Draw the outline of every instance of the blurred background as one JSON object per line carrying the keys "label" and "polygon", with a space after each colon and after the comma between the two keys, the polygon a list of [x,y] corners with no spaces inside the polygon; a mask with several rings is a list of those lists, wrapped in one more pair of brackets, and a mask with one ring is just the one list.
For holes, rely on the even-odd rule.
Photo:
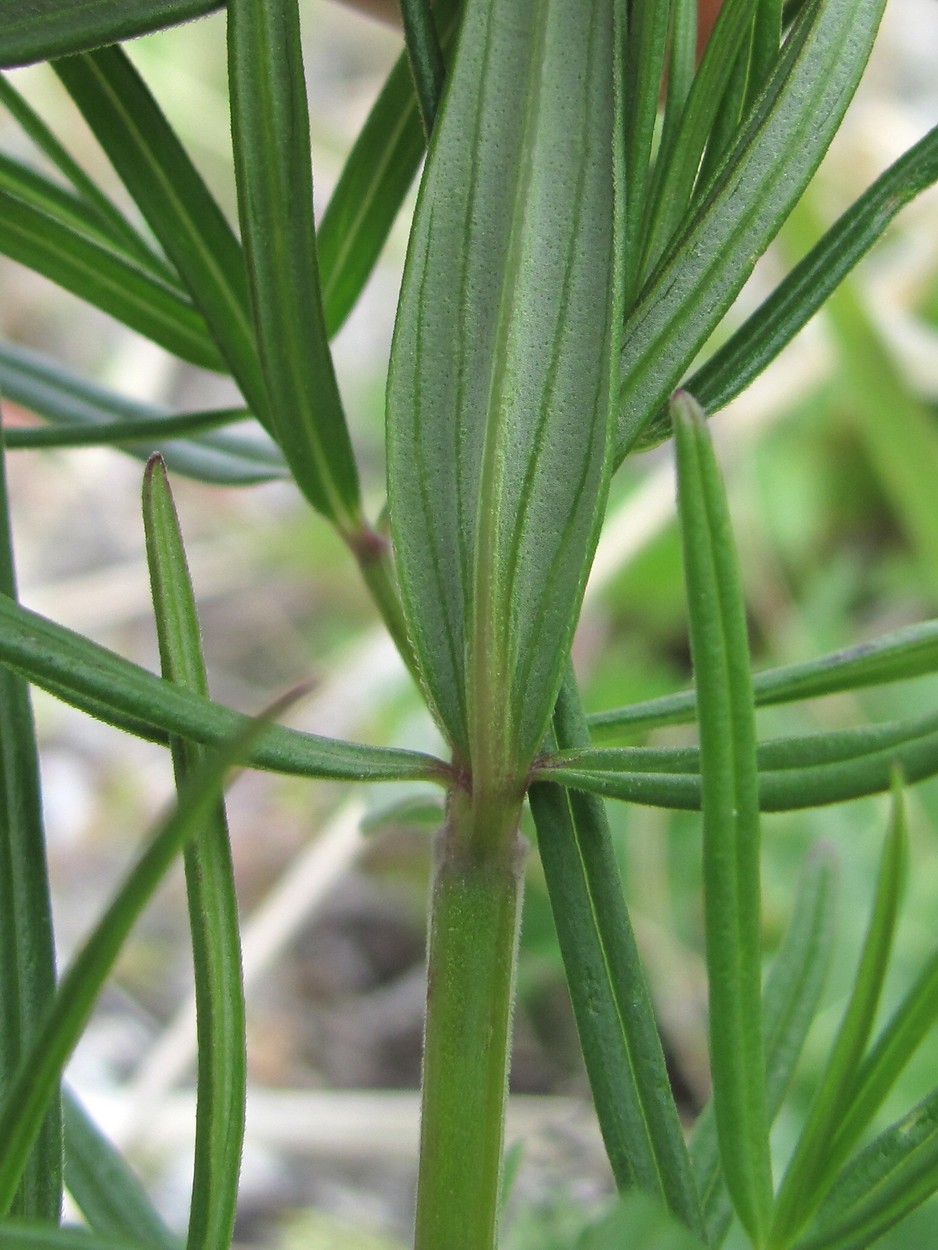
{"label": "blurred background", "polygon": [[[436,791],[344,788],[254,774],[239,779],[228,806],[244,926],[251,1090],[238,1243],[242,1250],[387,1250],[407,1243],[412,1210],[423,987],[423,929]],[[938,596],[938,197],[933,189],[904,211],[831,313],[818,318],[751,390],[713,422],[737,527],[757,667],[797,661],[936,614]],[[303,728],[364,741],[438,749],[438,739],[337,540],[287,484],[225,490],[175,478],[174,491],[189,549],[214,697],[250,712],[299,680],[313,689],[290,719]],[[188,1202],[194,1041],[182,871],[174,874],[139,926],[70,1069],[71,1080],[106,1131],[130,1154],[170,1222],[182,1226]],[[108,449],[9,453],[20,584],[24,603],[142,663],[157,666],[139,512],[141,464]],[[505,1235],[507,1250],[556,1250],[610,1192],[536,854],[531,857],[524,913],[509,1134],[512,1189]],[[576,644],[576,662],[592,710],[686,686],[689,664],[670,454],[667,447],[630,460],[617,477]],[[60,960],[68,960],[172,792],[169,760],[160,749],[127,737],[36,693]],[[681,1107],[690,1122],[708,1093],[697,820],[611,805],[618,853]],[[801,208],[755,274],[731,319],[737,322],[870,181],[938,119],[938,1],[890,0],[877,51],[843,130]],[[806,849],[821,838],[835,845],[840,864],[839,934],[833,974],[776,1139],[783,1158],[836,1024],[861,936],[886,819],[884,800],[765,819],[765,949],[771,953],[786,926]],[[45,353],[127,395],[183,410],[237,402],[231,385],[180,363],[24,269],[0,260],[0,336]],[[302,4],[318,213],[401,43],[394,29],[324,0]],[[223,205],[235,216],[225,87],[223,19],[216,16],[127,46]],[[372,517],[383,505],[383,390],[396,293],[406,242],[405,213],[361,302],[334,345]],[[911,793],[912,867],[888,1001],[901,995],[938,938],[938,784]],[[880,719],[936,705],[938,680],[759,713],[764,735]],[[50,72],[18,70],[14,80],[91,172],[126,204],[109,167]],[[935,1044],[924,1046],[883,1113],[888,1122],[938,1082]],[[927,1209],[884,1247],[938,1245],[938,1215]],[[11,119],[0,114],[0,143],[23,155],[30,147]],[[683,743],[692,731],[672,728],[655,740]],[[31,420],[7,403],[4,422]]]}

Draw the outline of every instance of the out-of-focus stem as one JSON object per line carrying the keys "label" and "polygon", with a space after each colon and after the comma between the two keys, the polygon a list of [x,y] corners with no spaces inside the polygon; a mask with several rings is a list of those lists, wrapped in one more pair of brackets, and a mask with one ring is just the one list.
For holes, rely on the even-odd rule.
{"label": "out-of-focus stem", "polygon": [[451,797],[446,824],[437,838],[431,908],[420,1161],[414,1250],[494,1250],[496,1236],[518,927],[523,880],[524,842],[518,832],[521,797],[487,802],[457,790]]}
{"label": "out-of-focus stem", "polygon": [[385,536],[363,523],[358,530],[344,536],[358,564],[362,577],[388,631],[408,669],[419,685],[421,681],[414,651],[406,627],[391,553],[390,542]]}

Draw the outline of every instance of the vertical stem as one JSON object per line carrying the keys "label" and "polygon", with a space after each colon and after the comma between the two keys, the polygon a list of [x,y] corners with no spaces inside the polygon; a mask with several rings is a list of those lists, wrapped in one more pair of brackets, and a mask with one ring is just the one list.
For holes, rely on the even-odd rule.
{"label": "vertical stem", "polygon": [[494,1250],[496,1235],[516,956],[525,845],[517,830],[521,799],[487,802],[458,791],[451,796],[447,820],[437,840],[430,924],[420,1163],[418,1183],[415,1250]]}

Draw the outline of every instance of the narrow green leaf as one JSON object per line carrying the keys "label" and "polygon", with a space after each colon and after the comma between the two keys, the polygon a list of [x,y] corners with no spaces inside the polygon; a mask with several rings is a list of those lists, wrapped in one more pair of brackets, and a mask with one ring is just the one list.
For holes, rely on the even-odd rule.
{"label": "narrow green leaf", "polygon": [[[826,695],[909,679],[938,671],[938,621],[928,621],[889,632],[876,639],[806,661],[753,674],[754,695],[757,707]],[[691,689],[588,716],[587,720],[594,737],[616,732],[639,732],[665,725],[691,722],[696,714],[696,692]]]}
{"label": "narrow green leaf", "polygon": [[783,0],[759,0],[755,16],[748,79],[747,104],[751,105],[764,87],[778,58],[783,28]]}
{"label": "narrow green leaf", "polygon": [[0,1106],[0,1213],[8,1213],[28,1156],[58,1082],[63,1067],[85,1027],[97,997],[131,929],[180,851],[202,826],[216,805],[227,772],[263,729],[263,720],[247,721],[221,748],[200,762],[181,791],[178,802],[163,821],[59,983],[41,1025],[22,1058]]}
{"label": "narrow green leaf", "polygon": [[242,235],[248,262],[252,307],[272,426],[299,486],[311,503],[350,537],[361,526],[358,476],[327,339],[319,277],[314,226],[309,127],[296,0],[230,0],[228,7],[228,51],[233,140]]}
{"label": "narrow green leaf", "polygon": [[639,279],[644,239],[643,223],[651,197],[648,193],[651,162],[668,41],[674,7],[673,0],[632,0],[628,7],[624,62],[623,97],[625,153],[625,225],[624,229],[625,255],[623,279],[626,305],[631,304],[635,286]]}
{"label": "narrow green leaf", "polygon": [[245,409],[227,409],[206,412],[175,415],[161,418],[96,423],[80,426],[46,426],[27,428],[15,428],[6,432],[6,442],[9,449],[31,449],[101,445],[116,445],[128,443],[145,444],[152,450],[155,441],[201,433],[250,418],[251,414]]}
{"label": "narrow green leaf", "polygon": [[34,1223],[18,1220],[0,1222],[0,1250],[155,1250],[152,1245],[134,1240],[105,1237],[76,1226],[58,1228],[52,1225]]}
{"label": "narrow green leaf", "polygon": [[860,1064],[873,1026],[894,938],[906,855],[906,834],[901,788],[897,781],[894,786],[892,819],[884,847],[871,916],[851,996],[801,1135],[780,1187],[773,1213],[771,1236],[773,1245],[788,1246],[814,1212],[839,1161],[832,1156],[832,1149],[844,1117],[848,1114]]}
{"label": "narrow green leaf", "polygon": [[[0,1097],[4,1096],[18,1065],[34,1040],[55,986],[55,957],[38,758],[29,689],[21,676],[0,668],[0,1023]],[[58,1221],[62,1192],[62,1134],[57,1095],[52,1097],[50,1108],[27,1163],[13,1208],[16,1214]],[[7,493],[3,438],[0,430],[0,595],[16,597],[16,580]]]}
{"label": "narrow green leaf", "polygon": [[[781,946],[771,966],[763,992],[763,1021],[766,1063],[766,1102],[770,1123],[778,1115],[810,1027],[817,1011],[830,962],[834,936],[834,898],[836,883],[836,864],[829,848],[819,844],[809,854],[797,889],[794,913]],[[712,1104],[707,1105],[694,1127],[690,1151],[701,1196],[708,1244],[721,1245],[734,1214],[723,1180]]]}
{"label": "narrow green leaf", "polygon": [[[558,786],[540,783],[532,787],[529,797],[538,836],[538,844],[596,1112],[613,1173],[620,1190],[636,1186],[654,1195],[691,1228],[703,1233],[700,1210],[644,974],[626,906],[603,802],[590,796],[574,794]],[[589,739],[572,672],[568,667],[554,713],[553,730],[557,742],[570,747]]]}
{"label": "narrow green leaf", "polygon": [[584,6],[569,0],[520,0],[506,28],[493,0],[470,0],[422,185],[405,272],[392,355],[388,396],[388,465],[391,522],[407,618],[432,705],[448,736],[482,788],[519,785],[545,731],[575,623],[605,490],[613,262],[614,0]]}
{"label": "narrow green leaf", "polygon": [[225,371],[225,365],[210,338],[204,320],[187,299],[131,259],[67,226],[63,221],[42,212],[33,205],[0,189],[0,253],[29,267],[92,304],[188,362],[210,369]]}
{"label": "narrow green leaf", "polygon": [[[228,1250],[233,1233],[245,1120],[246,1082],[245,1012],[237,899],[224,803],[218,803],[184,853],[194,970],[198,1047],[194,1170],[187,1243],[191,1250]],[[144,481],[143,508],[147,554],[163,675],[167,680],[206,696],[208,688],[195,601],[178,521],[163,461],[154,456],[148,464]],[[207,753],[203,746],[174,736],[171,745],[177,787],[183,787]]]}
{"label": "narrow green leaf", "polygon": [[[16,345],[0,342],[0,387],[7,398],[27,408],[53,424],[78,431],[89,428],[97,432],[102,423],[141,423],[141,431],[172,416],[167,409],[130,400],[75,374],[49,358]],[[127,453],[145,460],[157,446],[172,469],[200,480],[228,484],[245,484],[282,478],[287,471],[281,454],[272,443],[240,438],[229,433],[190,435],[185,441],[164,443],[151,432],[144,448],[126,447]],[[15,431],[9,431],[16,442],[21,436]]]}
{"label": "narrow green leaf", "polygon": [[431,135],[441,100],[445,75],[445,68],[442,49],[436,27],[434,14],[428,0],[401,0],[401,10],[407,51],[424,128],[427,136]]}
{"label": "narrow green leaf", "polygon": [[643,252],[641,274],[645,279],[654,268],[687,210],[700,168],[701,158],[738,55],[751,28],[758,0],[727,0],[722,6],[691,87],[684,111],[667,147],[662,146],[655,174],[654,192],[644,207],[648,233]]}
{"label": "narrow green leaf", "polygon": [[738,293],[754,265],[802,193],[832,139],[863,71],[881,15],[885,0],[807,0],[796,21],[770,79],[720,169],[702,204],[679,236],[627,321],[622,354],[616,458],[619,462],[634,445]]}
{"label": "narrow green leaf", "polygon": [[796,1243],[796,1250],[864,1250],[938,1190],[938,1090],[934,1090],[908,1113],[878,1136],[844,1169],[820,1209],[811,1232]]}
{"label": "narrow green leaf", "polygon": [[696,72],[698,31],[696,0],[672,0],[671,31],[668,58],[668,73],[666,99],[660,142],[660,151],[670,150],[677,127],[680,122]]}
{"label": "narrow green leaf", "polygon": [[[45,619],[0,595],[0,660],[60,698],[124,729],[136,724],[151,727],[147,735],[162,741],[165,734],[174,734],[209,745],[224,742],[249,719],[224,706],[177,687],[87,639]],[[441,760],[417,752],[358,745],[272,725],[263,730],[244,762],[252,766],[301,775],[350,780],[396,780],[423,779],[446,785],[450,771]]]}
{"label": "narrow green leaf", "polygon": [[[326,325],[330,336],[336,333],[361,294],[416,173],[425,149],[425,138],[407,57],[403,53],[393,68],[353,146],[320,223],[317,242]],[[444,53],[452,46],[458,25],[460,0],[438,0],[433,10]]]}
{"label": "narrow green leaf", "polygon": [[10,67],[82,51],[138,36],[160,28],[184,22],[220,7],[219,0],[80,0],[31,0],[27,6],[16,0],[0,0],[0,66]]}
{"label": "narrow green leaf", "polygon": [[143,262],[161,264],[164,277],[170,278],[174,276],[163,258],[155,256],[150,246],[89,176],[22,95],[4,75],[0,74],[0,99],[39,150],[64,177],[102,229],[107,230],[111,238]]}
{"label": "narrow green leaf", "polygon": [[[691,376],[685,385],[707,412],[713,414],[741,393],[776,357],[829,298],[834,290],[881,236],[900,209],[938,180],[938,127],[934,128],[895,162],[849,208],[775,290],[717,352]],[[650,425],[637,445],[650,446],[668,436],[671,423],[664,408]]]}
{"label": "narrow green leaf", "polygon": [[125,239],[113,231],[109,223],[102,222],[96,211],[76,194],[11,156],[0,153],[0,188],[14,198],[25,202],[44,215],[54,218],[67,230],[82,235],[108,249],[123,255],[146,270],[160,282],[176,289],[181,298],[187,298],[171,268],[138,237],[138,246],[129,246]]}
{"label": "narrow green leaf", "polygon": [[234,232],[145,83],[119,46],[57,61],[55,70],[183,280],[189,297],[205,319],[208,329],[251,409],[263,424],[270,425],[266,390],[259,363],[250,310],[244,256]]}
{"label": "narrow green leaf", "polygon": [[757,1244],[761,1244],[768,1222],[772,1190],[768,1137],[761,1002],[761,944],[759,818],[754,708],[744,607],[726,501],[702,412],[690,397],[680,392],[671,404],[676,433],[679,514],[683,545],[691,648],[698,701],[702,791],[705,939],[709,992],[711,1074],[717,1134],[726,1183],[740,1221]]}
{"label": "narrow green leaf", "polygon": [[123,1157],[97,1127],[67,1084],[63,1089],[63,1102],[65,1145],[65,1176],[67,1188],[94,1233],[101,1237],[125,1237],[146,1246],[150,1250],[180,1250],[180,1241],[172,1234],[154,1208],[140,1182]]}

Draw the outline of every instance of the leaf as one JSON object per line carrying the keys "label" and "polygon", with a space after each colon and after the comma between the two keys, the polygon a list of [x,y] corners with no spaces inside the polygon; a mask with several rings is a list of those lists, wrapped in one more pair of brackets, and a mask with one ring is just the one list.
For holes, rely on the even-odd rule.
{"label": "leaf", "polygon": [[[173,685],[87,639],[45,619],[0,595],[0,660],[41,687],[104,720],[162,742],[169,733],[209,745],[223,742],[248,722],[248,718],[224,706]],[[428,780],[446,785],[449,771],[444,762],[417,752],[358,745],[272,725],[261,733],[246,761],[252,766],[302,775],[351,780]]]}
{"label": "leaf", "polygon": [[[619,1190],[635,1186],[654,1196],[690,1227],[703,1233],[699,1204],[670,1084],[652,1006],[626,906],[602,800],[541,783],[532,787],[529,798],[537,832],[539,849],[595,1108],[607,1153]],[[554,713],[553,730],[558,742],[569,746],[588,738],[572,671],[568,668]]]}
{"label": "leaf", "polygon": [[613,252],[613,0],[583,6],[570,0],[523,1],[513,6],[510,24],[493,0],[470,0],[422,185],[405,272],[391,360],[388,396],[388,459],[390,514],[405,611],[432,708],[480,787],[519,786],[546,728],[574,627],[605,491]]}
{"label": "leaf", "polygon": [[103,1237],[77,1226],[58,1227],[47,1224],[39,1224],[18,1220],[0,1221],[0,1250],[154,1250],[151,1244],[119,1238]]}
{"label": "leaf", "polygon": [[53,67],[184,282],[188,296],[205,319],[208,330],[253,412],[264,425],[270,426],[267,396],[256,349],[243,251],[228,222],[148,88],[122,49],[114,47],[59,61]]}
{"label": "leaf", "polygon": [[298,485],[311,503],[351,539],[361,526],[358,476],[328,344],[319,278],[314,226],[309,127],[296,0],[228,0],[228,57],[233,139],[239,210],[258,350],[267,391],[271,423]]}
{"label": "leaf", "polygon": [[[753,674],[753,683],[756,706],[763,706],[815,697],[913,678],[938,671],[938,621],[933,620],[900,628],[872,640],[807,661]],[[635,732],[671,724],[687,723],[695,718],[696,693],[691,689],[617,709],[590,715],[587,719],[594,737],[617,731]]]}
{"label": "leaf", "polygon": [[90,238],[7,191],[0,189],[0,252],[52,280],[183,359],[205,368],[224,371],[225,366],[209,336],[203,318],[177,290],[154,276],[135,261]]}
{"label": "leaf", "polygon": [[772,1195],[761,1005],[761,940],[759,824],[755,723],[745,613],[725,495],[702,413],[690,397],[678,392],[671,405],[676,435],[679,516],[682,536],[690,636],[697,700],[701,766],[705,940],[709,993],[710,1051],[714,1112],[724,1176],[739,1219],[756,1244],[761,1244],[768,1221]]}
{"label": "leaf", "polygon": [[219,7],[219,0],[80,0],[31,0],[27,6],[16,0],[0,0],[0,66],[10,67],[81,51],[141,35],[160,28],[184,22]]}
{"label": "leaf", "polygon": [[40,1027],[24,1054],[0,1104],[0,1213],[7,1214],[32,1145],[56,1087],[64,1065],[85,1028],[96,999],[132,927],[182,848],[193,837],[215,805],[227,772],[261,730],[263,721],[247,721],[220,749],[204,759],[189,778],[175,806],[157,828],[151,840],[60,981]]}
{"label": "leaf", "polygon": [[646,427],[734,299],[754,265],[802,193],[827,148],[859,80],[880,20],[884,0],[808,0],[799,14],[769,80],[730,149],[702,203],[683,228],[627,320],[620,366],[616,462],[635,446]]}
{"label": "leaf", "polygon": [[[8,399],[26,407],[49,422],[78,431],[92,429],[96,438],[102,424],[109,421],[152,423],[171,418],[169,411],[154,405],[132,401],[76,375],[49,358],[16,345],[0,342],[0,386]],[[145,448],[126,447],[127,453],[145,460],[157,446],[170,468],[200,480],[229,484],[244,484],[283,478],[287,470],[276,446],[227,434],[208,434],[164,443],[152,433],[147,436]],[[16,441],[20,438],[16,431],[10,431]]]}
{"label": "leaf", "polygon": [[[830,961],[834,937],[834,900],[836,865],[830,849],[821,843],[808,856],[795,898],[795,909],[782,943],[771,966],[763,992],[763,1022],[766,1064],[766,1102],[770,1123],[777,1117],[819,1004]],[[734,1213],[723,1181],[712,1104],[708,1104],[694,1126],[690,1149],[703,1206],[708,1244],[717,1246],[723,1243]]]}
{"label": "leaf", "polygon": [[[198,1048],[194,1168],[187,1243],[191,1250],[229,1250],[233,1233],[244,1131],[246,1095],[246,1030],[238,907],[224,802],[219,801],[183,852],[193,957]],[[178,521],[163,462],[155,456],[148,463],[144,481],[143,508],[148,562],[163,676],[180,686],[207,696],[208,687],[195,600]],[[205,747],[174,736],[170,742],[177,787],[181,789],[207,756]]]}
{"label": "leaf", "polygon": [[910,1111],[878,1136],[844,1169],[821,1207],[811,1232],[797,1242],[796,1250],[860,1250],[870,1245],[938,1190],[938,1090],[934,1090]]}
{"label": "leaf", "polygon": [[[319,225],[317,243],[326,324],[330,336],[335,334],[356,302],[372,270],[415,175],[425,150],[425,138],[407,57],[404,53],[396,62],[352,148]],[[434,14],[444,53],[452,46],[458,26],[460,0],[436,0]]]}
{"label": "leaf", "polygon": [[117,445],[129,443],[152,446],[154,441],[197,434],[249,418],[251,414],[243,409],[228,409],[198,413],[172,415],[160,418],[109,422],[99,421],[79,426],[50,425],[37,427],[15,428],[6,432],[5,440],[9,449],[45,449],[57,447],[75,447],[99,445]]}
{"label": "leaf", "polygon": [[[55,987],[55,955],[38,758],[28,685],[15,673],[0,668],[0,1090],[4,1090],[34,1039]],[[53,1096],[48,1114],[28,1160],[14,1207],[16,1214],[58,1220],[62,1193],[62,1137],[57,1098]],[[0,596],[16,596],[16,580],[7,493],[3,438],[0,430]]]}
{"label": "leaf", "polygon": [[93,1231],[100,1236],[124,1236],[142,1243],[151,1250],[180,1250],[180,1240],[172,1234],[154,1208],[140,1182],[123,1157],[97,1127],[72,1091],[66,1084],[63,1088],[63,1111],[65,1142],[65,1175],[67,1188]]}
{"label": "leaf", "polygon": [[576,1242],[576,1250],[622,1250],[624,1246],[645,1247],[656,1250],[701,1250],[706,1243],[691,1233],[658,1204],[642,1193],[634,1193],[623,1197],[609,1213],[584,1233]]}
{"label": "leaf", "polygon": [[857,1074],[873,1026],[893,942],[898,912],[907,847],[901,788],[897,781],[894,785],[892,818],[884,847],[872,911],[851,996],[796,1147],[780,1187],[773,1212],[771,1236],[772,1244],[789,1245],[820,1202],[839,1160],[831,1152],[842,1122],[849,1111]]}
{"label": "leaf", "polygon": [[401,11],[406,47],[425,131],[428,136],[432,133],[434,122],[442,97],[445,73],[443,54],[436,27],[435,17],[430,5],[430,0],[402,0]]}
{"label": "leaf", "polygon": [[[938,127],[934,128],[895,162],[851,206],[751,316],[687,381],[686,387],[708,413],[714,413],[738,396],[781,352],[882,235],[899,210],[938,179]],[[645,432],[638,446],[650,446],[668,436],[670,425],[666,410],[661,411]]]}

